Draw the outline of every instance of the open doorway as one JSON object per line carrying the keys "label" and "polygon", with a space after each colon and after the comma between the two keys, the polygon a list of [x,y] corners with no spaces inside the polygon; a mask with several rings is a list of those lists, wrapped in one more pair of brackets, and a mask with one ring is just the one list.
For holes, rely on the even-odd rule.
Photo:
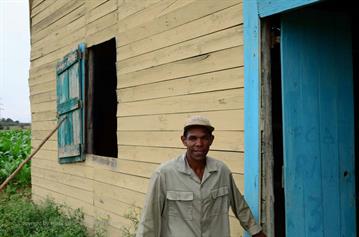
{"label": "open doorway", "polygon": [[275,200],[274,203],[274,210],[275,214],[274,227],[275,232],[274,236],[279,237],[285,237],[285,201],[283,181],[283,135],[282,112],[282,99],[281,76],[281,64],[280,39],[281,35],[280,26],[280,17],[273,17],[271,20],[271,24],[270,28],[271,32],[271,48],[270,52],[271,64],[271,75],[272,101],[271,105],[272,113],[272,122],[273,144],[273,188]]}
{"label": "open doorway", "polygon": [[117,119],[116,115],[117,111],[117,102],[116,89],[117,85],[116,62],[116,41],[114,38],[98,45],[93,46],[88,49],[89,58],[88,59],[88,68],[89,74],[86,86],[86,153],[109,157],[117,158],[118,149],[117,138]]}
{"label": "open doorway", "polygon": [[[267,63],[267,66],[263,66],[263,58],[262,61],[262,80],[267,80],[268,88],[270,96],[270,103],[265,103],[271,109],[270,119],[271,131],[270,141],[262,141],[262,145],[264,142],[272,145],[272,155],[264,154],[266,158],[271,157],[272,165],[263,167],[272,169],[264,172],[272,172],[272,180],[271,184],[275,201],[271,204],[267,199],[266,204],[272,205],[274,212],[271,220],[265,219],[273,224],[273,231],[271,236],[281,237],[286,235],[286,229],[285,217],[286,213],[285,206],[285,197],[283,185],[283,132],[282,109],[281,65],[280,38],[281,37],[280,16],[273,16],[267,19],[262,19],[262,23],[266,23],[266,29],[261,29],[270,33],[270,40],[262,43],[262,49],[267,53],[262,53],[262,57],[265,56],[270,63]],[[351,27],[353,75],[354,107],[355,145],[355,170],[356,206],[358,206],[359,184],[359,179],[357,173],[359,166],[358,154],[359,148],[359,84],[358,61],[359,57],[358,40],[358,32],[357,28],[358,20],[354,16],[354,11],[355,7],[349,4],[338,8],[338,2],[331,1],[324,4],[319,4],[313,7],[320,10],[339,12],[343,13],[351,18]],[[268,71],[268,76],[263,76],[263,69]],[[359,213],[358,208],[355,209],[356,215],[358,218]],[[356,224],[358,227],[359,221],[356,217]],[[269,151],[262,148],[262,153]],[[266,198],[266,194],[262,194],[262,198]],[[269,98],[264,98],[262,93],[262,101]],[[268,119],[265,115],[262,119]],[[262,91],[264,82],[262,81]],[[346,171],[343,175],[346,176]]]}

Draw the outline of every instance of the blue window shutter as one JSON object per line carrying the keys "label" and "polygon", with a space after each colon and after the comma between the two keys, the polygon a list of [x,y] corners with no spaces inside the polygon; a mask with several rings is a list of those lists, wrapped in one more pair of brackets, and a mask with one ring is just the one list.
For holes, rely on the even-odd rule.
{"label": "blue window shutter", "polygon": [[78,48],[65,56],[62,60],[58,62],[56,70],[57,92],[57,110],[58,122],[65,118],[64,122],[61,125],[58,130],[58,160],[60,164],[78,162],[85,160],[84,149],[84,88],[85,66],[85,57],[84,59],[85,48],[85,44],[80,44]]}

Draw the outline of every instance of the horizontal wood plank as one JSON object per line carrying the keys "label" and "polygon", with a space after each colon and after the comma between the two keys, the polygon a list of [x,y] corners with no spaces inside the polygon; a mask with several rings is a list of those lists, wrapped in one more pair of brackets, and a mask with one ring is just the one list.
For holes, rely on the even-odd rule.
{"label": "horizontal wood plank", "polygon": [[[172,45],[192,39],[227,28],[243,23],[242,14],[238,14],[238,12],[242,12],[242,5],[236,5],[231,7],[198,19],[188,23],[178,26],[174,28],[141,40],[135,41],[123,46],[120,46],[117,51],[117,57],[119,61],[149,52]],[[121,34],[118,35],[121,39]]]}
{"label": "horizontal wood plank", "polygon": [[[86,18],[87,18],[86,22],[89,23],[90,23],[112,12],[117,10],[117,8],[118,0],[108,0],[106,1],[97,1],[101,3],[100,5],[94,6],[93,2],[96,2],[94,1],[90,1],[86,2],[87,11]],[[117,22],[117,16],[116,14],[116,20],[113,22]]]}
{"label": "horizontal wood plank", "polygon": [[[160,164],[171,159],[175,158],[181,154],[185,153],[185,148],[176,148],[154,147],[143,146],[123,145],[118,146],[119,152],[119,158],[147,162],[152,162]],[[223,151],[218,151],[211,149],[208,154],[209,156],[222,161],[235,173],[244,174],[244,156],[243,152]],[[216,143],[216,137],[215,140]]]}
{"label": "horizontal wood plank", "polygon": [[32,114],[33,113],[49,111],[56,111],[56,101],[51,101],[49,102],[45,102],[36,104],[32,104],[31,107]]}
{"label": "horizontal wood plank", "polygon": [[233,48],[227,49],[198,56],[150,68],[125,74],[118,74],[117,78],[118,78],[117,84],[119,88],[122,88],[151,83],[184,77],[200,74],[222,70],[232,68],[243,66],[243,46],[239,46]]}
{"label": "horizontal wood plank", "polygon": [[149,8],[150,6],[159,2],[163,0],[136,0],[130,1],[122,0],[118,0],[118,19],[119,21],[124,20],[130,16],[137,13]]}
{"label": "horizontal wood plank", "polygon": [[[182,128],[185,120],[193,114],[191,113],[183,113],[179,114],[172,114],[150,115],[139,116],[119,117],[117,121],[118,131],[155,131],[174,130],[178,130]],[[223,111],[212,111],[208,112],[196,113],[196,114],[204,116],[210,119],[211,122],[216,129],[217,130],[243,130],[244,126],[243,118],[244,114],[243,110],[225,110]]]}
{"label": "horizontal wood plank", "polygon": [[94,180],[95,180],[99,182],[108,183],[127,189],[143,193],[146,193],[147,188],[149,183],[148,184],[149,180],[146,178],[130,175],[116,172],[107,170],[105,169],[94,169]]}
{"label": "horizontal wood plank", "polygon": [[128,204],[129,205],[138,206],[142,206],[145,200],[145,194],[131,190],[123,188],[111,184],[101,182],[93,181],[93,187],[94,191],[95,199],[99,197],[106,197],[121,201]]}
{"label": "horizontal wood plank", "polygon": [[[117,136],[119,144],[120,145],[149,146],[159,147],[176,148],[180,148],[184,147],[180,139],[181,131],[132,131],[128,132],[124,131],[117,132]],[[243,151],[243,132],[239,131],[216,131],[214,134],[216,138],[211,147],[211,148],[215,150],[236,151]]]}
{"label": "horizontal wood plank", "polygon": [[[147,115],[154,114],[174,113],[199,112],[222,110],[243,109],[243,89],[234,89],[232,90],[227,90],[223,91],[194,94],[172,97],[140,101],[120,103],[118,105],[117,112],[117,116]],[[39,106],[35,109],[41,111],[43,107]]]}
{"label": "horizontal wood plank", "polygon": [[32,164],[33,166],[38,168],[39,169],[51,170],[51,171],[64,174],[69,175],[80,178],[91,180],[93,180],[94,171],[94,167],[86,166],[83,162],[68,164],[59,164],[57,160],[57,156],[53,157],[45,156],[47,157],[41,157],[41,155],[36,155],[34,159],[32,160]]}
{"label": "horizontal wood plank", "polygon": [[[79,208],[86,214],[88,215],[95,216],[94,206],[91,204],[70,196],[70,195],[51,190],[46,187],[33,183],[32,186],[32,193],[41,197],[44,199],[49,198],[56,201],[57,203],[64,204],[67,206],[69,206],[74,209]],[[60,191],[62,190],[57,190]]]}
{"label": "horizontal wood plank", "polygon": [[132,28],[127,27],[123,29],[119,28],[121,41],[120,42],[120,46],[128,44],[135,41],[143,39],[148,37],[168,30],[173,28],[195,20],[213,13],[224,9],[232,6],[238,4],[238,0],[224,0],[220,1],[212,0],[207,0],[205,1],[195,1],[180,8],[174,10],[165,15],[163,15],[145,23]]}
{"label": "horizontal wood plank", "polygon": [[[86,36],[88,36],[96,33],[103,30],[104,29],[117,23],[117,14],[114,10],[113,12],[109,13],[103,17],[100,18],[95,21],[92,22],[87,24],[86,27]],[[116,31],[118,30],[114,30],[113,34],[115,37]],[[117,25],[116,28],[117,29]]]}
{"label": "horizontal wood plank", "polygon": [[37,167],[36,164],[32,164],[31,168],[32,170],[32,174],[33,174],[37,175],[35,176],[41,179],[45,179],[49,181],[58,182],[62,184],[66,185],[82,190],[93,192],[93,181],[90,179],[72,175],[60,172],[57,172],[53,170],[44,168],[42,167]]}
{"label": "horizontal wood plank", "polygon": [[34,95],[42,93],[51,91],[55,91],[56,87],[56,80],[49,80],[51,81],[42,82],[44,83],[33,85],[35,86],[30,86],[30,94],[33,95]]}
{"label": "horizontal wood plank", "polygon": [[35,94],[33,94],[30,96],[30,100],[31,104],[36,104],[40,103],[45,102],[55,101],[57,97],[55,89],[47,91],[45,91],[41,93]]}
{"label": "horizontal wood plank", "polygon": [[45,178],[37,176],[36,173],[32,173],[32,184],[48,189],[55,192],[61,193],[65,195],[70,196],[77,199],[87,203],[92,204],[93,202],[93,192],[84,190],[64,184],[49,180]]}
{"label": "horizontal wood plank", "polygon": [[127,102],[141,100],[146,100],[156,98],[198,93],[230,89],[243,87],[244,82],[243,67],[213,72],[171,80],[136,86],[119,89],[117,92],[119,102]]}
{"label": "horizontal wood plank", "polygon": [[31,60],[33,60],[55,51],[69,44],[73,44],[76,42],[78,43],[83,37],[85,34],[85,16],[82,16],[77,19],[51,33],[45,37],[36,42],[32,44],[31,51]]}
{"label": "horizontal wood plank", "polygon": [[117,26],[118,25],[114,24],[112,25],[111,25],[106,28],[91,35],[86,36],[86,43],[87,47],[91,47],[91,46],[99,44],[109,40],[116,37],[114,32],[117,30]]}
{"label": "horizontal wood plank", "polygon": [[32,116],[31,120],[34,121],[47,121],[56,119],[56,111],[43,111],[45,112],[41,112],[33,113],[33,111],[31,116]]}
{"label": "horizontal wood plank", "polygon": [[[43,11],[46,17],[42,19],[40,16],[41,14],[36,15],[32,20],[32,26],[31,28],[34,33],[39,31],[45,28],[50,25],[54,25],[54,23],[61,19],[69,13],[75,10],[76,9],[80,8],[80,6],[84,6],[84,0],[80,1],[57,1],[51,6],[47,9],[46,8],[46,13]],[[39,21],[36,20],[39,19]]]}
{"label": "horizontal wood plank", "polygon": [[141,70],[152,67],[180,60],[205,54],[238,46],[243,44],[242,40],[243,36],[242,25],[234,27],[216,32],[197,38],[180,43],[154,51],[134,57],[120,61],[117,64],[120,70],[120,75]]}
{"label": "horizontal wood plank", "polygon": [[72,11],[65,15],[61,18],[55,22],[38,31],[37,32],[33,31],[31,37],[31,42],[32,44],[40,40],[61,28],[64,27],[79,18],[85,15],[86,11],[85,4],[83,4],[76,8]]}
{"label": "horizontal wood plank", "polygon": [[41,12],[46,9],[53,4],[56,0],[42,0],[38,1],[34,0],[32,2],[31,11],[30,9],[31,14],[30,15],[32,19],[33,17]]}
{"label": "horizontal wood plank", "polygon": [[142,10],[130,15],[125,18],[120,19],[119,24],[118,22],[119,28],[119,32],[127,31],[128,30],[140,25],[142,25],[169,12],[170,12],[189,4],[196,0],[175,1],[177,0],[163,0],[158,2],[157,2],[147,7]]}

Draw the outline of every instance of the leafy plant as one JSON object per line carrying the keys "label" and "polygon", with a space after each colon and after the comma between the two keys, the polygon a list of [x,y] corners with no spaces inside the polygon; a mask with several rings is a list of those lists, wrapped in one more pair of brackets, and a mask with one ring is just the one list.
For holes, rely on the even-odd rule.
{"label": "leafy plant", "polygon": [[[30,130],[11,130],[9,131],[0,131],[0,183],[2,183],[18,166],[30,153],[31,149],[31,134]],[[31,174],[30,167],[30,163],[27,163],[11,182],[12,187],[23,188],[30,185],[30,180]],[[7,190],[14,190],[8,187]]]}
{"label": "leafy plant", "polygon": [[0,199],[0,237],[15,236],[43,237],[47,236],[72,237],[83,237],[88,236],[87,230],[83,222],[84,218],[84,215],[80,209],[73,210],[63,205],[59,205],[48,199],[40,204],[35,204],[23,196],[18,194],[6,195],[3,194]]}
{"label": "leafy plant", "polygon": [[132,206],[124,216],[124,217],[130,221],[130,225],[121,228],[122,236],[123,237],[135,237],[137,232],[138,226],[140,219],[140,209],[134,206]]}

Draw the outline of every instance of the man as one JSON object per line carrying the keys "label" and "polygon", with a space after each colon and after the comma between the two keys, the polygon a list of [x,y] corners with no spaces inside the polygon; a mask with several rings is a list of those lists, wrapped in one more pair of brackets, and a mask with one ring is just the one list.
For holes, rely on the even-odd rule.
{"label": "man", "polygon": [[214,127],[210,124],[209,120],[201,116],[192,116],[185,122],[183,137],[180,138],[187,149],[186,153],[175,159],[162,164],[152,176],[146,199],[145,205],[136,237],[225,237],[230,236],[228,211],[230,206],[244,229],[249,232],[252,236],[259,237],[265,237],[260,227],[256,222],[247,204],[236,186],[230,170],[223,162],[214,159],[207,156],[210,147],[214,139],[212,134]]}

